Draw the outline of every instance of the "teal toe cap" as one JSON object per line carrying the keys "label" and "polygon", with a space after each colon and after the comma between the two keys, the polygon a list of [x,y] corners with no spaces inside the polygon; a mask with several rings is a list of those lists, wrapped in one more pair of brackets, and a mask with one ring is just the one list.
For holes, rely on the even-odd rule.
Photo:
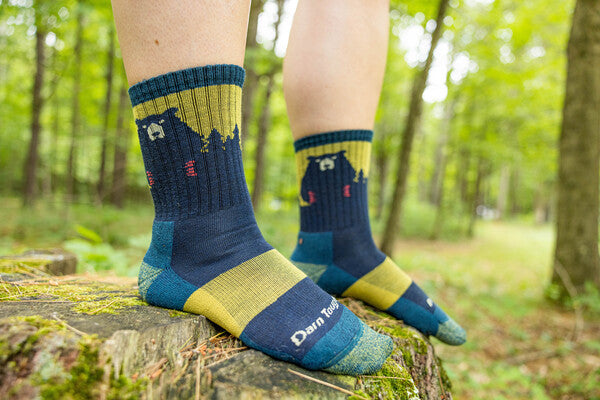
{"label": "teal toe cap", "polygon": [[362,322],[362,335],[352,350],[341,359],[331,366],[324,370],[335,374],[354,375],[372,374],[381,369],[385,361],[393,351],[394,347],[393,340],[387,336],[376,332]]}
{"label": "teal toe cap", "polygon": [[448,320],[440,324],[438,328],[438,331],[435,336],[436,338],[445,343],[451,345],[460,345],[466,342],[466,333],[464,329],[452,319],[448,319]]}

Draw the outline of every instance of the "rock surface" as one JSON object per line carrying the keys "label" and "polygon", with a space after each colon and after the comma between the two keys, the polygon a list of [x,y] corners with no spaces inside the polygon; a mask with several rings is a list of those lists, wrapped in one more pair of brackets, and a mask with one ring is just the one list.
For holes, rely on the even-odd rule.
{"label": "rock surface", "polygon": [[346,299],[340,300],[373,328],[392,336],[397,349],[376,376],[349,377],[308,370],[277,360],[251,349],[203,317],[149,306],[140,299],[131,279],[80,275],[51,276],[48,272],[53,270],[30,254],[27,258],[0,258],[0,393],[0,398],[16,399],[43,398],[156,399],[160,398],[261,399],[335,399],[353,398],[398,399],[451,399],[450,384],[430,342],[419,333],[357,301]]}
{"label": "rock surface", "polygon": [[[3,280],[18,279],[24,279],[28,276],[51,275],[57,276],[62,275],[72,274],[76,273],[77,259],[75,255],[60,249],[41,249],[39,250],[31,250],[18,255],[0,257],[0,276]],[[3,274],[4,265],[8,268],[9,274]]]}

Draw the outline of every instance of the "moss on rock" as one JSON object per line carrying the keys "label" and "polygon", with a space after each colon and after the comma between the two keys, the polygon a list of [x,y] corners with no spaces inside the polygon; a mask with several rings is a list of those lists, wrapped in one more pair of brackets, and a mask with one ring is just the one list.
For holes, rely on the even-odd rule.
{"label": "moss on rock", "polygon": [[391,336],[397,338],[402,339],[411,343],[410,348],[415,350],[415,352],[422,355],[428,353],[428,344],[423,338],[423,337],[410,328],[407,327],[402,324],[398,324],[392,327],[388,326],[379,326],[380,329]]}
{"label": "moss on rock", "polygon": [[413,378],[407,369],[413,366],[402,366],[396,361],[400,355],[404,358],[406,350],[401,346],[396,346],[394,351],[381,368],[375,375],[361,377],[358,381],[356,394],[368,398],[414,400],[420,400],[419,391],[415,384]]}
{"label": "moss on rock", "polygon": [[0,257],[0,276],[6,275],[10,275],[37,276],[50,274],[51,275],[61,275],[72,274],[76,272],[77,260],[75,255],[60,249],[38,249],[36,250],[31,250],[19,255],[6,256]]}
{"label": "moss on rock", "polygon": [[72,278],[68,279],[47,277],[24,281],[6,282],[2,284],[4,289],[0,294],[0,302],[7,301],[13,302],[23,300],[34,302],[35,300],[47,302],[55,301],[60,302],[73,302],[72,311],[87,314],[110,313],[114,314],[125,308],[146,304],[133,287],[123,286],[99,282],[91,282],[81,278]]}
{"label": "moss on rock", "polygon": [[345,298],[339,300],[373,328],[393,338],[395,345],[395,350],[379,372],[374,377],[362,377],[357,381],[356,392],[357,396],[387,399],[419,399],[438,398],[451,399],[449,380],[431,344],[424,335],[414,329],[407,326],[400,321],[357,300]]}
{"label": "moss on rock", "polygon": [[190,315],[190,313],[177,310],[169,310],[169,316],[172,318],[177,318],[186,317]]}
{"label": "moss on rock", "polygon": [[44,399],[89,399],[96,398],[119,399],[137,399],[145,389],[146,381],[142,380],[136,382],[121,374],[115,375],[111,370],[109,359],[100,356],[100,351],[103,341],[94,335],[80,335],[70,330],[65,323],[46,319],[36,316],[5,318],[0,323],[0,341],[3,345],[0,349],[1,364],[0,371],[0,398],[3,393],[10,397],[24,398],[37,397]]}
{"label": "moss on rock", "polygon": [[41,259],[33,258],[25,258],[16,260],[8,259],[0,259],[0,274],[30,274],[38,276],[41,274],[46,275],[45,267],[48,265],[49,261]]}

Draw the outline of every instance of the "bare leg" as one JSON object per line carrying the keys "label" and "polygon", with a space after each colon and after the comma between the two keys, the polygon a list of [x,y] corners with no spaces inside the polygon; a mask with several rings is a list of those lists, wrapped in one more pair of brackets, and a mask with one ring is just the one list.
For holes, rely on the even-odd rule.
{"label": "bare leg", "polygon": [[112,6],[129,85],[161,74],[187,68],[215,64],[228,64],[243,65],[250,0],[179,0],[175,1],[155,0],[141,2],[134,0],[112,0]]}
{"label": "bare leg", "polygon": [[295,14],[284,65],[284,91],[292,133],[295,140],[308,135],[342,129],[372,129],[381,91],[387,51],[389,18],[388,14],[389,0],[300,0]]}

